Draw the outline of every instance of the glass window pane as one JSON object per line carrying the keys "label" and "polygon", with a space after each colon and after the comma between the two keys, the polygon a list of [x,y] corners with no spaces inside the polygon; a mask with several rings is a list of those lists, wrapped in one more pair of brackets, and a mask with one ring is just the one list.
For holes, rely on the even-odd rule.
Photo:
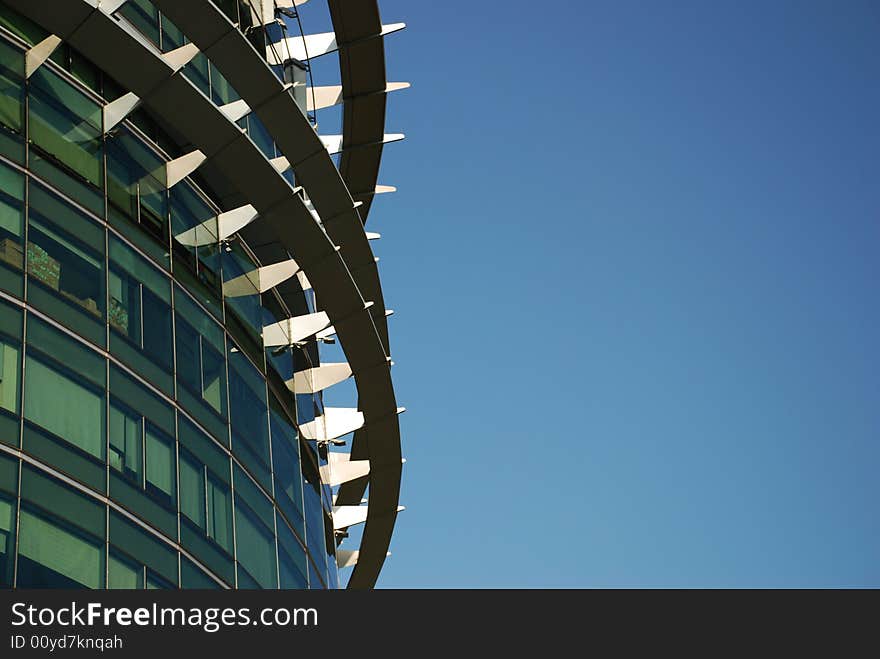
{"label": "glass window pane", "polygon": [[13,559],[15,551],[15,500],[5,496],[0,496],[0,587],[7,588],[12,587],[13,575]]}
{"label": "glass window pane", "polygon": [[205,301],[200,295],[199,300],[219,313],[220,301],[222,299],[220,271],[221,267],[220,260],[220,252],[218,243],[201,246],[197,249],[198,267],[198,285],[211,296]]}
{"label": "glass window pane", "polygon": [[131,560],[120,556],[114,552],[110,552],[108,560],[108,589],[143,589],[143,567]]}
{"label": "glass window pane", "polygon": [[315,455],[310,451],[306,451],[301,454],[301,465],[303,477],[304,508],[306,523],[306,538],[309,551],[320,570],[323,577],[325,573],[324,567],[326,560],[326,546],[324,524],[324,514],[321,501],[321,484]]}
{"label": "glass window pane", "polygon": [[143,473],[142,468],[142,437],[143,433],[142,418],[140,414],[131,411],[116,401],[111,399],[109,420],[110,466],[123,474],[139,486],[142,482]]}
{"label": "glass window pane", "polygon": [[106,508],[104,504],[71,488],[61,481],[48,475],[42,470],[25,464],[21,468],[21,497],[23,502],[29,502],[47,510],[67,523],[84,531],[88,535],[103,540],[106,523]]}
{"label": "glass window pane", "polygon": [[17,131],[21,130],[23,122],[22,112],[23,108],[22,97],[24,65],[24,52],[18,48],[2,40],[0,45],[0,78],[3,82],[1,87],[0,102],[0,123]]}
{"label": "glass window pane", "polygon": [[0,165],[0,263],[17,271],[21,271],[23,262],[21,245],[22,241],[24,220],[24,176],[17,171],[4,165]]}
{"label": "glass window pane", "polygon": [[265,464],[269,463],[267,406],[265,381],[261,375],[240,351],[229,354],[230,371],[229,376],[231,418],[234,435],[241,438],[252,453]]}
{"label": "glass window pane", "polygon": [[76,89],[69,83],[46,67],[41,67],[29,78],[29,139],[62,165],[66,173],[82,178],[97,187],[103,187],[103,161],[102,154],[103,144],[101,132],[102,121],[100,105]]}
{"label": "glass window pane", "polygon": [[143,351],[156,362],[167,368],[171,368],[173,355],[171,310],[169,304],[159,295],[149,288],[142,288],[142,303],[144,330],[143,339]]}
{"label": "glass window pane", "polygon": [[183,33],[166,15],[162,14],[160,18],[162,29],[162,52],[168,52],[174,50],[184,45],[186,41]]}
{"label": "glass window pane", "polygon": [[30,171],[38,177],[48,181],[52,186],[79,203],[96,215],[103,217],[105,212],[105,199],[103,193],[78,175],[73,173],[58,160],[36,148],[31,148],[29,152],[29,163]]}
{"label": "glass window pane", "polygon": [[108,279],[108,294],[109,298],[108,317],[111,328],[126,336],[139,347],[141,346],[142,327],[140,283],[121,274],[113,266],[111,261],[111,268]]}
{"label": "glass window pane", "polygon": [[231,495],[229,487],[212,475],[209,475],[207,485],[207,500],[208,504],[207,517],[207,535],[212,538],[215,542],[228,551],[232,550],[232,508]]}
{"label": "glass window pane", "polygon": [[76,379],[72,373],[64,373],[59,366],[52,366],[28,353],[26,361],[27,377],[25,381],[25,417],[97,458],[104,459],[103,425],[104,421],[103,393]]}
{"label": "glass window pane", "polygon": [[112,235],[109,243],[110,259],[108,316],[111,328],[130,342],[134,348],[143,352],[149,359],[151,363],[161,367],[165,372],[171,372],[173,355],[172,338],[172,319],[170,303],[170,282],[164,274]]}
{"label": "glass window pane", "polygon": [[29,44],[34,45],[46,37],[48,33],[44,28],[28,19],[4,4],[0,4],[0,25],[2,25]]}
{"label": "glass window pane", "polygon": [[24,53],[18,49],[4,42],[0,42],[0,152],[18,162],[24,162],[23,136],[24,90],[23,74]]}
{"label": "glass window pane", "polygon": [[[74,77],[95,92],[101,94],[101,69],[98,67],[75,50],[71,48],[69,51],[70,59],[69,70]],[[112,97],[107,100],[114,100]]]}
{"label": "glass window pane", "polygon": [[195,256],[194,245],[204,245],[218,242],[216,211],[189,183],[184,181],[174,186],[170,193],[170,198],[172,233],[176,238],[174,244],[175,252],[180,254],[193,270],[195,270]]}
{"label": "glass window pane", "polygon": [[60,231],[53,225],[44,222],[39,218],[33,216],[30,227],[28,251],[28,272],[34,279],[94,316],[100,318],[102,314],[102,307],[100,275],[102,268],[101,257],[67,232]]}
{"label": "glass window pane", "polygon": [[[177,510],[176,491],[176,451],[172,434],[174,430],[174,411],[168,404],[115,367],[111,367],[110,373],[111,409],[111,428],[119,437],[110,436],[112,452],[110,463],[118,471],[122,472],[136,489],[127,491],[121,482],[111,479],[111,495],[130,496],[129,505],[138,508],[142,514],[160,524],[176,525],[176,515],[171,514]],[[121,448],[123,430],[125,439],[131,440],[125,449]],[[139,471],[140,459],[144,468]],[[143,491],[150,496],[142,496]]]}
{"label": "glass window pane", "polygon": [[17,415],[19,411],[19,375],[21,366],[20,357],[20,348],[18,343],[13,343],[6,339],[0,337],[0,407]]}
{"label": "glass window pane", "polygon": [[111,261],[120,272],[142,284],[156,296],[166,303],[170,303],[171,297],[169,281],[166,275],[162,271],[155,267],[129,247],[115,237],[111,235],[109,246]]}
{"label": "glass window pane", "polygon": [[300,544],[287,526],[279,519],[278,523],[279,563],[281,581],[280,587],[284,589],[298,589],[307,588],[307,560],[305,548]]}
{"label": "glass window pane", "polygon": [[75,330],[96,342],[103,343],[103,326],[99,322],[103,319],[104,305],[104,230],[79,212],[38,185],[29,185],[29,225],[27,255],[27,269],[33,293],[28,296],[33,302]]}
{"label": "glass window pane", "polygon": [[111,510],[109,524],[109,541],[112,547],[117,548],[121,554],[134,564],[148,567],[148,578],[153,571],[164,579],[177,583],[178,562],[177,553],[171,546]]}
{"label": "glass window pane", "polygon": [[216,412],[222,416],[226,417],[226,369],[223,357],[224,349],[224,339],[222,329],[187,297],[180,289],[176,289],[175,296],[177,332],[177,359],[178,381],[209,405]]}
{"label": "glass window pane", "polygon": [[296,394],[297,421],[299,426],[312,421],[316,418],[316,408],[315,397],[311,394]]}
{"label": "glass window pane", "polygon": [[27,337],[28,351],[38,350],[50,359],[55,355],[64,355],[64,366],[78,375],[83,377],[103,389],[106,382],[106,362],[104,358],[86,347],[82,344],[31,314],[28,319]]}
{"label": "glass window pane", "polygon": [[275,494],[279,505],[286,518],[303,537],[303,504],[302,481],[298,450],[298,441],[296,432],[291,423],[277,409],[272,409],[270,413],[272,437],[272,452],[275,481]]}
{"label": "glass window pane", "polygon": [[181,587],[185,589],[220,589],[219,584],[211,578],[201,569],[188,559],[181,557]]}
{"label": "glass window pane", "polygon": [[175,273],[197,299],[214,313],[218,318],[222,317],[220,268],[217,238],[217,217],[218,211],[187,182],[183,182],[174,186],[171,191],[171,221],[172,229]]}
{"label": "glass window pane", "polygon": [[159,180],[152,176],[145,178],[139,182],[138,188],[140,203],[140,224],[144,229],[162,243],[167,245],[166,238],[168,230],[168,211],[167,188],[165,180]]}
{"label": "glass window pane", "polygon": [[180,500],[181,512],[226,551],[232,552],[232,515],[231,494],[228,482],[228,458],[223,454],[206,438],[189,424],[181,422],[181,443],[199,454],[202,458],[182,448],[180,452]]}
{"label": "glass window pane", "polygon": [[212,98],[217,105],[224,105],[239,99],[240,97],[227,80],[212,63],[210,66],[210,71]]}
{"label": "glass window pane", "polygon": [[[222,265],[223,275],[226,281],[236,280],[242,283],[237,295],[225,298],[227,309],[227,327],[236,339],[256,363],[262,366],[263,352],[262,334],[263,320],[263,312],[260,295],[256,285],[248,280],[258,266],[246,253],[239,243],[235,242],[230,248],[222,251]],[[232,323],[233,316],[237,323]]]}
{"label": "glass window pane", "polygon": [[135,26],[140,32],[156,45],[159,45],[159,21],[158,12],[154,5],[148,0],[129,0],[120,8],[119,13]]}
{"label": "glass window pane", "polygon": [[176,319],[177,374],[178,382],[197,395],[201,395],[202,387],[201,364],[201,338],[197,331],[178,313]]}
{"label": "glass window pane", "polygon": [[222,415],[226,416],[226,375],[225,364],[222,354],[208,345],[206,341],[201,340],[202,387],[202,395],[205,401],[216,411]]}
{"label": "glass window pane", "polygon": [[222,328],[212,317],[208,315],[200,308],[178,287],[175,291],[175,307],[184,316],[186,320],[200,335],[204,337],[209,345],[222,354],[224,350],[224,337]]}
{"label": "glass window pane", "polygon": [[149,420],[166,434],[173,435],[175,430],[174,411],[170,405],[113,364],[110,370],[110,390],[113,397],[121,401],[130,409]]}
{"label": "glass window pane", "polygon": [[[282,381],[287,381],[293,377],[294,369],[294,363],[293,352],[303,352],[298,350],[296,351],[280,349],[276,347],[264,346],[264,352],[266,365],[276,372]],[[283,321],[293,315],[301,315],[293,305],[289,310],[284,308],[273,291],[262,295],[262,318],[261,326],[274,325]],[[290,336],[289,332],[285,331],[282,338],[289,342]],[[263,345],[261,338],[262,330],[259,331],[257,345]],[[302,313],[310,313],[307,309]]]}
{"label": "glass window pane", "polygon": [[235,514],[238,562],[262,588],[277,588],[274,538],[271,531],[236,497]]}
{"label": "glass window pane", "polygon": [[[25,177],[15,170],[4,165],[0,165],[0,288],[20,298],[23,297],[23,258],[24,196]],[[4,152],[3,147],[4,142],[3,131],[0,129],[0,153]]]}
{"label": "glass window pane", "polygon": [[170,502],[176,498],[175,475],[175,461],[173,441],[147,424],[146,435],[146,479],[148,489],[163,498],[167,498]]}
{"label": "glass window pane", "polygon": [[0,492],[5,492],[15,495],[18,491],[18,459],[13,457],[0,454]]}
{"label": "glass window pane", "polygon": [[247,115],[247,131],[250,138],[261,151],[265,154],[267,158],[273,158],[277,155],[275,151],[275,145],[270,133],[254,113]]}
{"label": "glass window pane", "polygon": [[146,590],[165,589],[175,589],[175,586],[170,582],[165,580],[148,570],[146,584]]}
{"label": "glass window pane", "polygon": [[[227,474],[222,481],[195,454],[180,448],[180,481],[181,543],[210,570],[228,583],[234,583],[235,568],[232,556],[231,507]],[[228,456],[223,459],[223,467],[228,473]],[[213,464],[215,460],[209,456],[207,460]],[[210,448],[208,452],[213,454],[216,449]],[[192,437],[185,441],[181,439],[182,444],[190,441]]]}
{"label": "glass window pane", "polygon": [[178,414],[178,434],[181,445],[187,449],[187,454],[197,463],[206,465],[209,471],[227,485],[230,481],[230,462],[228,454],[223,451],[206,435],[185,417]]}
{"label": "glass window pane", "polygon": [[316,570],[313,563],[309,560],[308,567],[310,589],[326,589],[322,578]]}
{"label": "glass window pane", "polygon": [[206,96],[210,97],[210,92],[208,62],[208,58],[202,53],[198,53],[183,69],[183,74]]}
{"label": "glass window pane", "polygon": [[103,584],[103,571],[102,548],[97,542],[91,541],[84,536],[45,518],[41,515],[23,508],[20,517],[18,586],[22,588],[100,588]]}
{"label": "glass window pane", "polygon": [[204,530],[206,526],[205,515],[205,496],[204,467],[193,457],[181,449],[179,462],[180,480],[180,511],[191,521]]}
{"label": "glass window pane", "polygon": [[167,216],[167,187],[165,183],[165,160],[150,148],[128,128],[120,127],[107,142],[108,178],[108,196],[112,210],[125,216],[161,243],[166,246],[168,229]]}

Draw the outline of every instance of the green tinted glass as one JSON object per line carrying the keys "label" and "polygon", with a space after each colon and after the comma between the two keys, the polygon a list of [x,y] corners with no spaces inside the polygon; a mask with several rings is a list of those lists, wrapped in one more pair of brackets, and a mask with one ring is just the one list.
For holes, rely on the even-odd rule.
{"label": "green tinted glass", "polygon": [[92,589],[101,588],[104,583],[102,546],[30,509],[23,509],[20,514],[19,543],[19,563],[18,586],[24,588],[72,588],[83,587]]}
{"label": "green tinted glass", "polygon": [[29,354],[26,361],[27,377],[25,381],[25,417],[47,430],[99,459],[103,459],[105,447],[103,437],[104,413],[104,396],[102,391],[96,390],[73,374]]}
{"label": "green tinted glass", "polygon": [[188,519],[204,530],[206,525],[205,518],[205,478],[204,467],[192,456],[181,449],[179,465],[180,489],[180,510]]}
{"label": "green tinted glass", "polygon": [[144,576],[143,571],[143,567],[133,561],[111,551],[108,558],[108,589],[142,589]]}
{"label": "green tinted glass", "polygon": [[176,463],[173,440],[152,427],[147,426],[145,437],[146,473],[146,483],[148,488],[172,502],[176,497]]}
{"label": "green tinted glass", "polygon": [[111,468],[115,469],[137,484],[141,483],[143,474],[142,467],[143,456],[142,451],[143,421],[141,415],[131,411],[126,407],[111,399],[109,419],[109,439],[110,449],[109,460]]}
{"label": "green tinted glass", "polygon": [[181,557],[181,587],[185,589],[220,589],[220,586],[203,571],[188,559]]}
{"label": "green tinted glass", "polygon": [[0,495],[0,587],[7,588],[12,586],[14,565],[15,540],[15,519],[16,515],[14,499]]}
{"label": "green tinted glass", "polygon": [[0,407],[17,414],[19,410],[20,393],[19,388],[19,375],[21,366],[20,355],[20,347],[18,343],[13,343],[0,336]]}
{"label": "green tinted glass", "polygon": [[159,21],[158,12],[155,6],[148,0],[129,0],[120,8],[119,13],[139,30],[143,34],[155,44],[159,45]]}
{"label": "green tinted glass", "polygon": [[62,164],[68,173],[83,178],[97,187],[103,187],[102,126],[101,105],[76,89],[68,82],[47,67],[40,67],[30,78],[29,104],[31,141]]}
{"label": "green tinted glass", "polygon": [[259,521],[259,518],[236,497],[235,514],[238,562],[261,588],[277,588],[277,582],[275,544],[271,530]]}
{"label": "green tinted glass", "polygon": [[0,261],[19,270],[23,269],[21,248],[15,246],[20,243],[23,232],[24,216],[24,177],[20,172],[0,163]]}

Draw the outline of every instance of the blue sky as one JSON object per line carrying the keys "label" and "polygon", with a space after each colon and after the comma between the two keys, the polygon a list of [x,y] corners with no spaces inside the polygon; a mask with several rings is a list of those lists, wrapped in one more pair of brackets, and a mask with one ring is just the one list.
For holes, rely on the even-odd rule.
{"label": "blue sky", "polygon": [[[369,227],[384,234],[376,247],[391,319],[395,385],[404,414],[403,512],[379,584],[383,587],[812,586],[880,585],[880,441],[880,302],[880,168],[880,8],[875,2],[662,2],[413,2],[381,0],[384,22],[407,21],[407,31],[387,38],[389,78],[414,83],[390,98],[388,131],[407,133],[407,141],[386,148],[381,181],[401,189],[376,201]],[[305,6],[303,18],[326,13]]]}

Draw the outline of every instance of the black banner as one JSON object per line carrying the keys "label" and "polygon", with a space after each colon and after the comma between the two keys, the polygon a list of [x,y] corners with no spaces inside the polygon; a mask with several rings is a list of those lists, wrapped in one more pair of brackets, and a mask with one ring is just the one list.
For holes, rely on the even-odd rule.
{"label": "black banner", "polygon": [[479,648],[514,652],[528,645],[587,653],[590,647],[612,643],[617,650],[654,645],[698,644],[706,649],[747,648],[754,638],[766,649],[771,641],[783,649],[794,641],[812,643],[829,634],[837,641],[851,642],[873,627],[877,597],[875,592],[787,591],[740,591],[721,593],[714,591],[443,591],[0,591],[0,658],[39,653],[64,656],[70,652],[107,653],[113,656],[157,656],[157,652],[177,654],[193,649],[225,657],[278,652],[284,656],[309,651],[339,654],[370,652],[434,656],[438,650],[466,653]]}

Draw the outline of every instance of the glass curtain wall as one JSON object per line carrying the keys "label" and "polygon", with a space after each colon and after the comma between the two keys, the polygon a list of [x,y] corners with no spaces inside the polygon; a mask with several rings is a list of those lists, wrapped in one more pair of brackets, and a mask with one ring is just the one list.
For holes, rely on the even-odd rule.
{"label": "glass curtain wall", "polygon": [[[189,180],[166,190],[163,164],[180,149],[141,111],[104,136],[99,95],[113,99],[126,92],[65,44],[25,82],[23,48],[14,38],[36,43],[47,34],[4,7],[0,7],[0,446],[0,585],[27,587],[200,587],[321,588],[327,583],[326,550],[316,543],[322,500],[304,493],[299,439],[293,419],[315,414],[316,401],[295,400],[283,384],[295,367],[289,352],[269,357],[274,393],[267,391],[267,359],[259,338],[264,321],[291,315],[273,292],[223,302],[222,282],[260,266],[239,243],[222,256],[216,230],[217,206]],[[219,103],[238,97],[206,59],[185,72],[206,82],[203,91]],[[181,42],[172,25],[149,12],[149,3],[133,1],[125,5],[144,10],[143,31],[153,26],[164,51]],[[193,245],[179,237],[191,229],[200,235]],[[119,516],[117,507],[135,517]]]}

